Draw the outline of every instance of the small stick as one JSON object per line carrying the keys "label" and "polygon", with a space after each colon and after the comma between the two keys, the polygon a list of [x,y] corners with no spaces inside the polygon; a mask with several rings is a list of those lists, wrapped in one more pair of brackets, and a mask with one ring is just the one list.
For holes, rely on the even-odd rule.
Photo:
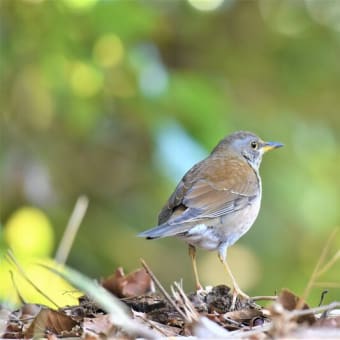
{"label": "small stick", "polygon": [[58,305],[49,297],[38,287],[34,284],[34,283],[27,275],[23,269],[20,265],[15,258],[15,257],[11,250],[8,250],[7,253],[7,257],[15,266],[20,273],[25,279],[32,287],[50,302],[54,305],[59,309],[61,307]]}
{"label": "small stick", "polygon": [[311,290],[320,270],[321,265],[325,262],[325,259],[327,254],[330,247],[330,245],[335,236],[338,231],[338,229],[334,229],[330,236],[329,237],[320,255],[316,265],[311,276],[309,280],[302,296],[299,300],[296,307],[297,310],[302,308],[304,303],[306,299],[309,295],[310,291]]}
{"label": "small stick", "polygon": [[319,306],[318,304],[319,307],[323,305],[322,304],[326,295],[329,292],[328,289],[326,289],[322,291],[320,299]]}
{"label": "small stick", "polygon": [[245,326],[241,324],[243,323],[234,320],[230,318],[225,316],[226,315],[223,315],[223,319],[227,321],[231,324],[241,328],[242,327],[243,327]]}
{"label": "small stick", "polygon": [[67,225],[62,238],[57,249],[55,257],[56,262],[61,264],[65,264],[69,254],[76,235],[86,212],[88,205],[89,201],[86,196],[80,196],[77,200],[74,208]]}
{"label": "small stick", "polygon": [[275,301],[277,298],[276,294],[275,296],[258,296],[250,297],[250,300],[253,301],[264,300]]}
{"label": "small stick", "polygon": [[340,308],[340,302],[333,302],[328,305],[307,309],[301,310],[294,310],[290,312],[289,313],[289,319],[310,314],[315,314]]}
{"label": "small stick", "polygon": [[336,261],[340,259],[340,250],[335,253],[334,255],[325,265],[317,274],[317,276],[320,276],[326,272],[333,266]]}
{"label": "small stick", "polygon": [[187,320],[187,318],[185,314],[180,310],[176,304],[169,295],[156,277],[143,259],[141,258],[140,260],[142,265],[148,274],[154,282],[157,287],[161,292],[166,299],[176,310],[182,317],[185,320]]}
{"label": "small stick", "polygon": [[[172,293],[175,299],[177,298],[177,300],[182,302],[182,309],[183,307],[185,314],[186,312],[186,321],[192,323],[193,320],[197,321],[199,318],[199,316],[191,302],[186,295],[183,290],[179,283],[175,282],[174,281],[174,286],[171,287]],[[177,291],[175,289],[176,287]]]}

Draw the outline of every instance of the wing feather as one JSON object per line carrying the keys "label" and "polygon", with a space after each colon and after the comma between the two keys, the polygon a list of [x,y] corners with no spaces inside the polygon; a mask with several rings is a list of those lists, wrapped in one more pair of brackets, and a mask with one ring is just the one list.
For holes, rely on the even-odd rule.
{"label": "wing feather", "polygon": [[[159,215],[159,224],[165,224],[168,226],[174,226],[180,224],[191,224],[203,219],[210,218],[214,218],[231,213],[243,208],[252,202],[257,196],[260,185],[260,181],[254,170],[249,165],[238,159],[232,159],[210,158],[209,163],[203,161],[191,169],[183,178],[171,196],[168,202]],[[215,168],[215,173],[210,170]]]}

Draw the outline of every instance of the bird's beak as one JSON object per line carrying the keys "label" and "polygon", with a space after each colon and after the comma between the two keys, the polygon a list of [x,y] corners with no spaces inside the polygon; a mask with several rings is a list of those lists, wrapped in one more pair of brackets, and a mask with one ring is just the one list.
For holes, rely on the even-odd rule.
{"label": "bird's beak", "polygon": [[283,145],[284,147],[284,144],[277,142],[265,142],[262,147],[262,149],[264,153],[271,150],[282,147]]}

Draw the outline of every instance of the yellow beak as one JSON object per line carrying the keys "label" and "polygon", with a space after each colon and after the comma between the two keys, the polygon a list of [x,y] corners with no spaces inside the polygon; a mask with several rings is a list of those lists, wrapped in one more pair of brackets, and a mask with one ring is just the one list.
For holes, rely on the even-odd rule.
{"label": "yellow beak", "polygon": [[262,147],[262,148],[264,152],[264,153],[271,150],[282,147],[283,145],[284,147],[284,144],[277,142],[265,142]]}

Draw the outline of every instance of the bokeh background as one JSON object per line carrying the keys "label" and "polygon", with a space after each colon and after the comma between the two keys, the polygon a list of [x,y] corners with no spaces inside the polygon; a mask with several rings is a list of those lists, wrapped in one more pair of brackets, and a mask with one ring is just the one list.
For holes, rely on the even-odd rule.
{"label": "bokeh background", "polygon": [[[228,253],[230,264],[243,289],[253,295],[270,295],[284,286],[301,294],[328,236],[340,221],[340,91],[340,2],[316,0],[268,0],[250,1],[222,0],[140,1],[60,0],[0,0],[1,135],[0,154],[1,186],[1,252],[11,247],[36,282],[51,287],[51,279],[42,271],[34,271],[29,264],[37,259],[52,260],[76,200],[82,194],[89,196],[89,207],[66,263],[93,278],[105,277],[122,265],[127,272],[140,266],[139,257],[144,258],[165,287],[182,278],[187,292],[195,287],[186,245],[176,239],[148,241],[135,237],[138,232],[156,225],[158,213],[182,175],[196,162],[206,156],[219,140],[235,130],[252,130],[264,139],[283,142],[286,147],[265,156],[262,166],[263,192],[262,210],[254,226]],[[215,253],[198,251],[198,266],[204,284],[228,283],[228,279]],[[7,262],[2,258],[0,265],[1,299],[15,298]],[[340,263],[338,263],[319,280],[339,284]],[[316,305],[325,284],[313,289],[310,301]],[[325,302],[340,299],[340,289],[332,287]],[[333,241],[329,258],[340,248],[340,233]],[[22,291],[26,299],[37,300],[32,292]]]}

